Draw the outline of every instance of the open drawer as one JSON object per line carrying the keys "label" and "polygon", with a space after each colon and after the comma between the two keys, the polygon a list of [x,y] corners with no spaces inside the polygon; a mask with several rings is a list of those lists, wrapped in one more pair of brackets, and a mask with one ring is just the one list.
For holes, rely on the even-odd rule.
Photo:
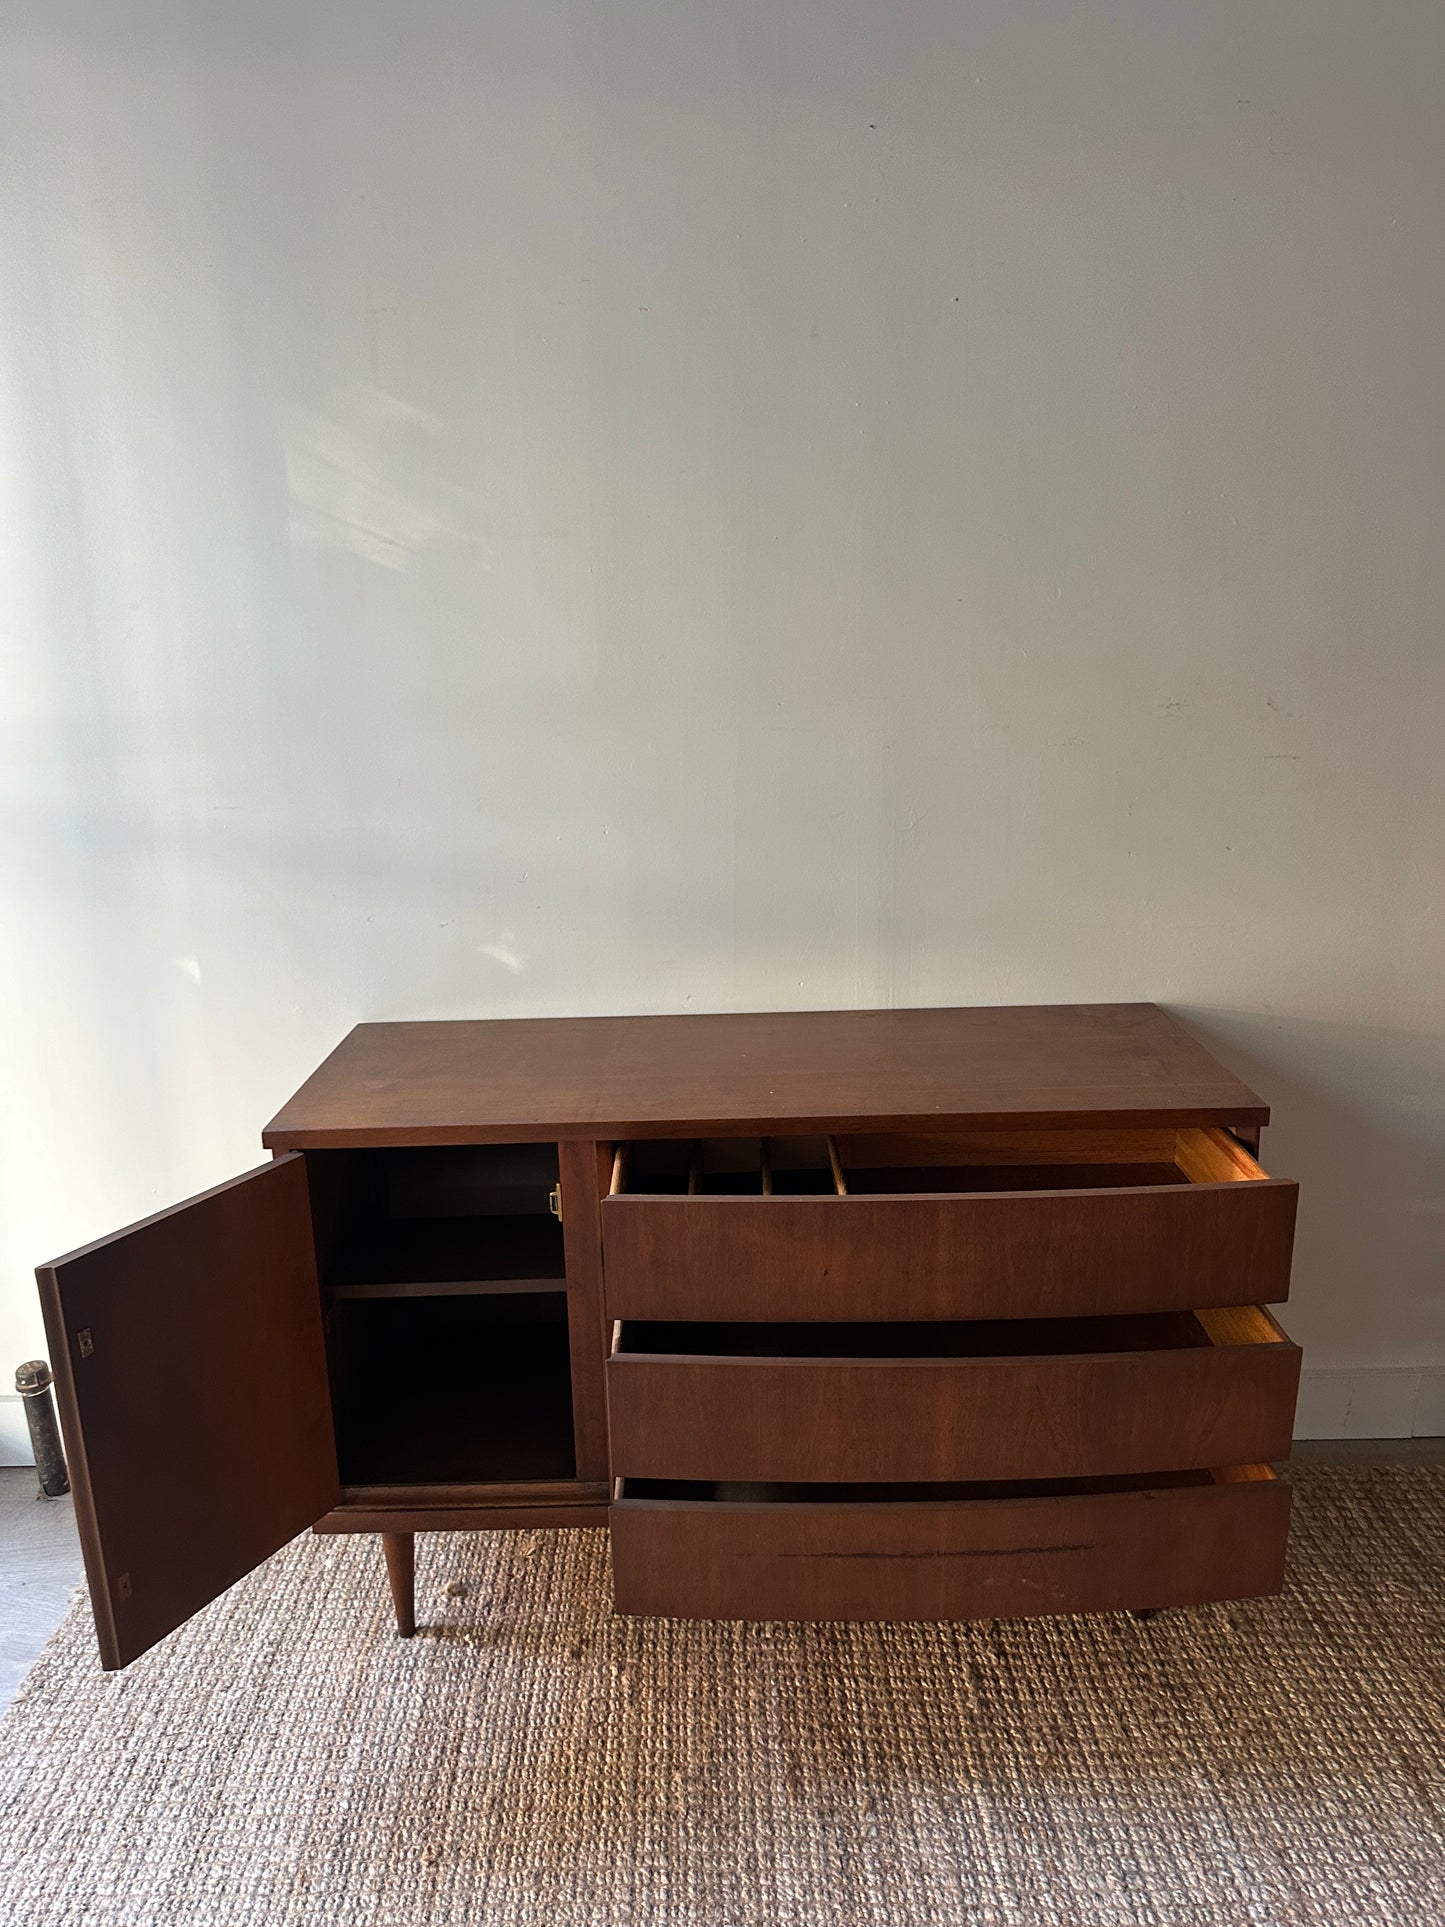
{"label": "open drawer", "polygon": [[1244,1147],[1221,1129],[1173,1127],[1093,1131],[1039,1129],[851,1139],[763,1140],[751,1162],[738,1153],[745,1139],[693,1147],[639,1143],[618,1146],[611,1191],[602,1205],[606,1305],[612,1318],[857,1321],[1086,1316],[1279,1302],[1288,1294],[1297,1186],[1268,1176]]}
{"label": "open drawer", "polygon": [[1262,1464],[1133,1480],[1075,1480],[1042,1487],[790,1487],[749,1489],[621,1480],[610,1513],[615,1605],[621,1613],[745,1620],[947,1620],[1174,1606],[1277,1592],[1282,1584],[1289,1508],[1289,1490]]}
{"label": "open drawer", "polygon": [[668,1479],[879,1481],[1033,1479],[1173,1470],[1289,1456],[1301,1354],[1266,1310],[1243,1308],[1088,1319],[801,1325],[621,1322],[607,1365],[613,1474]]}

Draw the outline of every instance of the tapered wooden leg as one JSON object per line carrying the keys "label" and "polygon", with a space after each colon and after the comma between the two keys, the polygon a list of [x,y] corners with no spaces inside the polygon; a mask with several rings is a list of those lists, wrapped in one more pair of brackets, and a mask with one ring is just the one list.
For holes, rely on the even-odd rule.
{"label": "tapered wooden leg", "polygon": [[384,1552],[399,1634],[403,1638],[413,1637],[416,1629],[414,1595],[414,1533],[388,1533],[382,1535]]}

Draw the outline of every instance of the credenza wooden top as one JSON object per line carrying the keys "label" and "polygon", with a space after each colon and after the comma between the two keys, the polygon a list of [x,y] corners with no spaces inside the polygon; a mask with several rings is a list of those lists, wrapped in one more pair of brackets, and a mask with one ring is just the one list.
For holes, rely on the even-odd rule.
{"label": "credenza wooden top", "polygon": [[372,1023],[356,1027],[267,1126],[262,1140],[271,1149],[636,1136],[920,1128],[936,1125],[1215,1123],[1249,1126],[1268,1122],[1268,1107],[1157,1005],[1131,1004]]}

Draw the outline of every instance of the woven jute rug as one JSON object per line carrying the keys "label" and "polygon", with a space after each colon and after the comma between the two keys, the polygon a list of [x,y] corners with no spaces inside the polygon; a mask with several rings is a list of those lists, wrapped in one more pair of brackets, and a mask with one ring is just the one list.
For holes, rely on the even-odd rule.
{"label": "woven jute rug", "polygon": [[263,1923],[382,1927],[592,1923],[996,1923],[1011,1927],[1224,1923],[1425,1923],[1445,1920],[1445,1467],[1302,1469],[1298,1472],[1290,1585],[1283,1599],[1165,1614],[946,1626],[746,1626],[612,1619],[604,1533],[452,1536],[419,1540],[418,1590],[426,1630],[409,1644],[394,1638],[378,1546],[368,1539],[303,1539],[121,1676],[98,1672],[83,1599],[42,1656],[0,1732],[0,1916],[13,1927],[60,1923]]}

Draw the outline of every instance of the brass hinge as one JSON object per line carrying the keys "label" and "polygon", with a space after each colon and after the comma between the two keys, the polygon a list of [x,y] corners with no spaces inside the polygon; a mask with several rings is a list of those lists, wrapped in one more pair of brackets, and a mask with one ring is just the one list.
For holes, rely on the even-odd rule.
{"label": "brass hinge", "polygon": [[560,1224],[563,1220],[561,1189],[560,1182],[549,1191],[548,1202],[550,1212]]}

